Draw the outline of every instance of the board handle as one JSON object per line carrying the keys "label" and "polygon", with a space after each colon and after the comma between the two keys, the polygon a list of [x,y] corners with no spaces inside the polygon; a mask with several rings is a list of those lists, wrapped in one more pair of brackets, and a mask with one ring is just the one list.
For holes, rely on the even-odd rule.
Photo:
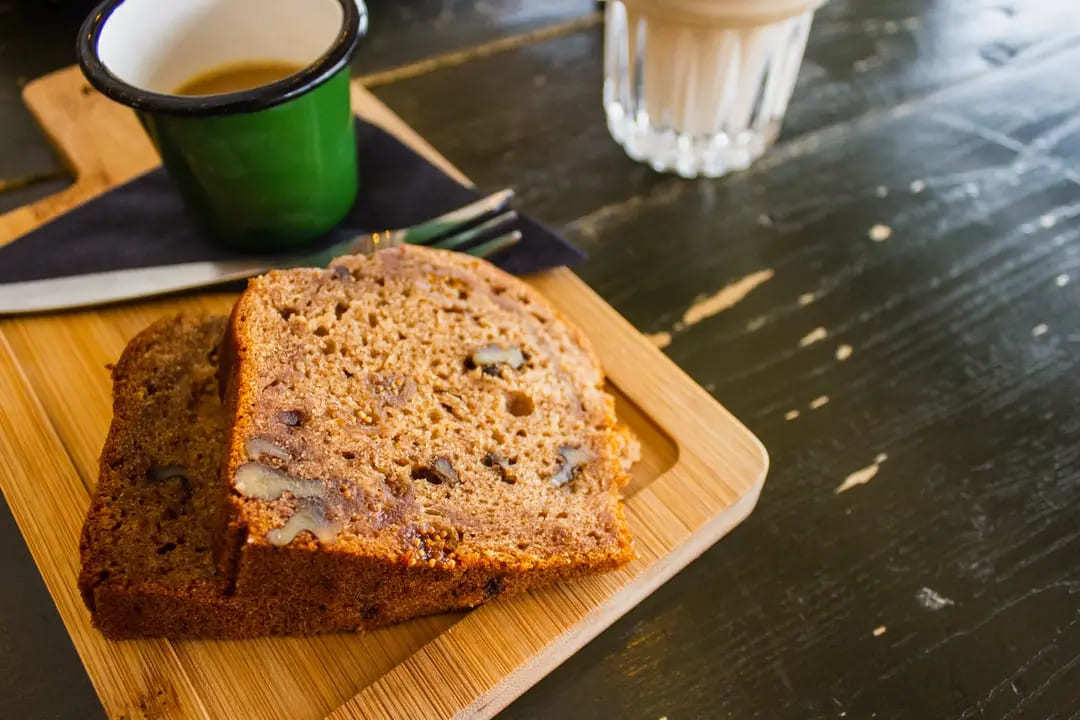
{"label": "board handle", "polygon": [[[125,108],[118,114],[114,103],[89,86],[78,67],[73,65],[36,79],[25,86],[22,95],[25,104],[74,178],[72,185],[54,194],[0,215],[0,245],[5,244],[111,188],[159,165],[159,158],[139,124],[133,111]],[[108,132],[99,132],[97,124],[78,120],[103,112],[109,116]]]}

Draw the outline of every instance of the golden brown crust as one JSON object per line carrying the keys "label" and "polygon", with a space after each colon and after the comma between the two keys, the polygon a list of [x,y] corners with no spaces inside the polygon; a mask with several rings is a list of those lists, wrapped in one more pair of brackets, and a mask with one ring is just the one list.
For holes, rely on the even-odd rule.
{"label": "golden brown crust", "polygon": [[369,630],[427,615],[470,609],[498,596],[509,596],[556,581],[569,579],[585,572],[561,573],[548,570],[520,574],[494,575],[472,572],[463,574],[451,583],[440,577],[419,577],[425,588],[425,592],[410,592],[397,577],[386,577],[385,582],[403,602],[371,605],[362,599],[332,603],[312,603],[307,596],[294,593],[286,596],[240,596],[200,589],[180,593],[174,586],[146,582],[124,586],[114,583],[100,584],[93,589],[93,624],[105,635],[113,639],[128,639],[144,637],[193,638],[247,638],[271,635],[302,635]]}

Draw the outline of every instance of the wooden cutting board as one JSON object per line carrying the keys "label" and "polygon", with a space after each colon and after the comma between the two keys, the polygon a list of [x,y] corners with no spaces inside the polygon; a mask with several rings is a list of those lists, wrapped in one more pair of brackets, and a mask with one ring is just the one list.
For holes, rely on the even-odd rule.
{"label": "wooden cutting board", "polygon": [[[427,618],[364,634],[237,641],[107,641],[94,630],[76,589],[79,531],[97,475],[97,458],[112,414],[108,364],[116,360],[128,339],[158,317],[181,310],[227,313],[236,294],[204,292],[101,309],[0,319],[0,485],[106,711],[113,717],[360,718],[491,717],[743,520],[755,505],[767,472],[767,455],[757,439],[570,271],[561,268],[527,278],[561,310],[588,332],[608,375],[619,415],[642,441],[643,457],[626,492],[627,517],[636,540],[637,559],[620,571],[490,603],[472,612]],[[25,87],[24,100],[76,175],[74,186],[35,204],[0,215],[0,244],[12,239],[86,200],[157,165],[158,159],[132,113],[89,88],[75,67],[36,80]],[[463,181],[463,176],[398,118],[359,85],[353,85],[355,111],[397,135]]]}

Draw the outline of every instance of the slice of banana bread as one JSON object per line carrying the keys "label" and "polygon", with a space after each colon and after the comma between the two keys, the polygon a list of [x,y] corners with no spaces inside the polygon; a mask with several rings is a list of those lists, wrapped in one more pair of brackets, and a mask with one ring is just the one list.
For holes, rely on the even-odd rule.
{"label": "slice of banana bread", "polygon": [[[133,338],[113,369],[114,417],[100,459],[99,477],[83,529],[80,545],[82,565],[78,586],[98,628],[111,637],[127,637],[145,634],[190,634],[192,620],[228,628],[209,603],[225,597],[226,579],[215,571],[212,552],[215,531],[205,520],[221,514],[214,506],[224,501],[216,485],[226,437],[225,414],[218,398],[215,376],[218,350],[225,326],[225,318],[180,316],[161,320]],[[189,606],[184,612],[157,613],[149,608],[162,605]]]}
{"label": "slice of banana bread", "polygon": [[[79,588],[96,626],[108,637],[119,639],[150,636],[239,638],[273,634],[302,634],[363,629],[462,606],[454,593],[471,583],[490,595],[503,588],[478,577],[460,578],[425,566],[421,571],[426,591],[399,604],[378,608],[368,600],[371,593],[314,603],[300,584],[279,595],[259,594],[241,596],[231,593],[230,579],[216,569],[212,548],[222,528],[215,522],[221,500],[220,471],[227,435],[227,416],[219,398],[215,377],[218,350],[226,318],[181,316],[159,321],[133,339],[114,368],[114,417],[101,457],[99,479],[82,532]],[[547,580],[547,573],[512,579],[508,591]]]}
{"label": "slice of banana bread", "polygon": [[227,529],[218,548],[219,566],[235,583],[236,596],[304,594],[312,606],[345,598],[366,605],[377,620],[477,604],[495,595],[555,579],[615,568],[632,558],[630,538],[619,499],[636,443],[616,425],[613,399],[602,390],[603,374],[585,336],[557,314],[536,291],[485,262],[459,254],[414,246],[335,260],[328,269],[278,270],[252,280],[234,308],[223,350],[231,431],[223,471]]}

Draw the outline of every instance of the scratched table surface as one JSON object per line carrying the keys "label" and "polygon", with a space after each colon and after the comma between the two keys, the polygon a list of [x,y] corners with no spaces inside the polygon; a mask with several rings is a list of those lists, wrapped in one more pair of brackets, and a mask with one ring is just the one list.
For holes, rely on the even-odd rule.
{"label": "scratched table surface", "polygon": [[[483,187],[516,186],[523,207],[563,229],[591,255],[577,272],[763,439],[773,466],[758,508],[748,521],[504,711],[505,718],[1080,717],[1080,267],[1080,4],[1072,0],[834,0],[819,11],[779,145],[750,170],[715,181],[684,181],[630,162],[607,136],[600,105],[602,20],[592,1],[371,2],[372,29],[354,65],[375,93]],[[5,506],[0,518],[0,694],[8,717],[96,717],[102,712]],[[18,100],[20,83],[73,61],[72,40],[88,2],[0,2],[0,209],[62,188],[68,179]]]}

